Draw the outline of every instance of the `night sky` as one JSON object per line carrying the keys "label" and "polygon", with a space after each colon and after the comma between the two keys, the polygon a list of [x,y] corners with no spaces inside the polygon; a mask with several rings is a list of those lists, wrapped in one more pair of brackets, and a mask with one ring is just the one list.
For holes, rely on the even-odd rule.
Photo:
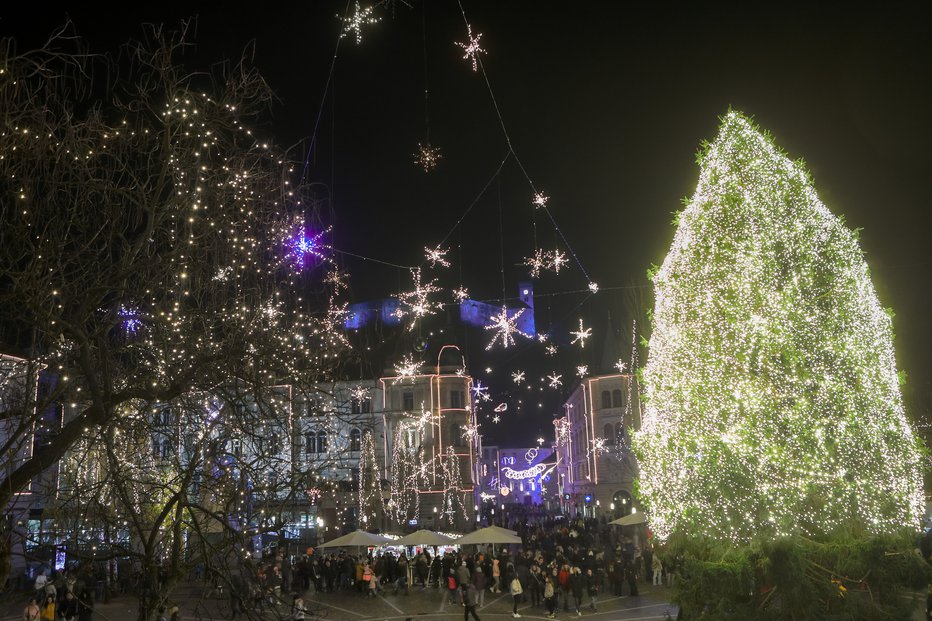
{"label": "night sky", "polygon": [[[853,12],[848,4],[816,9],[769,3],[757,12],[660,5],[650,12],[621,3],[461,1],[474,33],[481,33],[483,72],[474,73],[454,42],[467,40],[464,16],[456,0],[395,0],[374,9],[381,22],[364,27],[362,44],[344,37],[332,64],[346,2],[315,1],[292,7],[257,4],[248,10],[208,9],[197,14],[197,47],[184,59],[194,68],[238,56],[250,41],[255,41],[254,61],[281,98],[258,133],[302,158],[317,127],[309,178],[327,185],[332,196],[333,246],[349,272],[355,300],[390,296],[408,288],[407,271],[380,262],[403,266],[423,263],[425,247],[445,241],[453,266],[438,275],[447,287],[465,285],[476,299],[497,300],[514,294],[534,245],[566,252],[572,263],[558,276],[546,275],[536,284],[538,325],[574,329],[582,317],[598,342],[610,309],[616,330],[630,325],[632,304],[652,305],[646,270],[662,261],[673,237],[672,218],[699,178],[695,155],[703,140],[714,139],[720,116],[731,107],[752,117],[794,159],[804,158],[826,207],[857,229],[882,305],[894,308],[898,366],[907,372],[906,403],[913,421],[926,421],[932,413],[932,325],[932,298],[925,275],[931,267],[927,181],[932,164],[932,22],[920,4]],[[73,10],[69,16],[95,52],[111,51],[128,37],[141,34],[143,21],[175,25],[196,9],[130,5],[116,14],[93,6]],[[0,9],[0,35],[17,37],[21,51],[39,42],[66,17],[36,2],[33,9]],[[487,440],[517,444],[551,431],[549,407],[539,409],[526,405],[500,425],[482,424]],[[506,401],[510,372],[525,363],[511,352],[489,357],[482,351],[489,335],[475,334],[470,362],[494,367],[489,381]],[[571,347],[551,359],[525,345],[529,368],[561,369],[568,389],[581,352]],[[445,156],[436,170],[427,175],[412,164],[412,154],[426,135],[424,85],[428,85],[430,140]],[[547,196],[556,226],[530,203],[533,192],[521,168]],[[489,85],[515,153],[493,177],[508,148]],[[588,281],[598,282],[602,292],[588,297]]]}

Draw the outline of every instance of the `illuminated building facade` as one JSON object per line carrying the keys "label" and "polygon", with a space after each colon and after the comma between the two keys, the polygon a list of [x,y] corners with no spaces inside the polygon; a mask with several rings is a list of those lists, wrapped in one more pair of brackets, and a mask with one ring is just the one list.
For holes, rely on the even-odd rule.
{"label": "illuminated building facade", "polygon": [[630,433],[640,427],[641,411],[635,376],[628,374],[616,373],[583,377],[563,405],[563,416],[554,420],[555,432],[555,456],[558,463],[554,477],[564,512],[570,514],[623,516],[635,511],[633,485],[638,473],[636,462],[630,448]]}

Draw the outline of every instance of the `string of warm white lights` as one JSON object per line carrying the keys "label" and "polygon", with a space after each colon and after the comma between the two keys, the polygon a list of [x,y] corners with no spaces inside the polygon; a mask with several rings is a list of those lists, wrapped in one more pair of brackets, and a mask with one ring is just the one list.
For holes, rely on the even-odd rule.
{"label": "string of warm white lights", "polygon": [[877,533],[918,526],[925,507],[922,492],[922,453],[904,413],[893,349],[891,320],[880,304],[855,235],[821,203],[804,168],[790,160],[737,112],[726,114],[717,138],[704,152],[696,192],[681,215],[671,250],[654,278],[656,307],[644,378],[649,399],[636,446],[641,465],[640,489],[649,507],[651,527],[661,540],[678,531],[743,542],[757,535],[822,534],[842,529]]}

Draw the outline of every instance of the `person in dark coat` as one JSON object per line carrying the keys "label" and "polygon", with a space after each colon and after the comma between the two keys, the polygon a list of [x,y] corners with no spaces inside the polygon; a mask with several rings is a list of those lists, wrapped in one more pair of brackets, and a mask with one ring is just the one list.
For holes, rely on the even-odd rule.
{"label": "person in dark coat", "polygon": [[585,579],[582,574],[580,569],[578,566],[572,568],[572,573],[569,580],[570,582],[570,586],[574,600],[574,606],[577,616],[581,616],[581,609],[580,611],[585,585]]}

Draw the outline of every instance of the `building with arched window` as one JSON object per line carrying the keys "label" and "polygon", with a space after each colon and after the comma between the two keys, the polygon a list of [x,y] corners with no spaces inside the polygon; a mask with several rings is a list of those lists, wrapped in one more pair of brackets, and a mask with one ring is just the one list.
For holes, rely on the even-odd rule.
{"label": "building with arched window", "polygon": [[[641,420],[641,407],[636,379],[632,374],[617,373],[593,375],[582,378],[563,405],[563,415],[555,420],[555,452],[558,464],[555,475],[564,512],[572,514],[598,515],[603,514],[619,517],[625,509],[629,514],[633,507],[633,483],[637,476],[637,464],[630,449],[630,430],[639,428]],[[625,503],[614,502],[621,498],[628,499]]]}

